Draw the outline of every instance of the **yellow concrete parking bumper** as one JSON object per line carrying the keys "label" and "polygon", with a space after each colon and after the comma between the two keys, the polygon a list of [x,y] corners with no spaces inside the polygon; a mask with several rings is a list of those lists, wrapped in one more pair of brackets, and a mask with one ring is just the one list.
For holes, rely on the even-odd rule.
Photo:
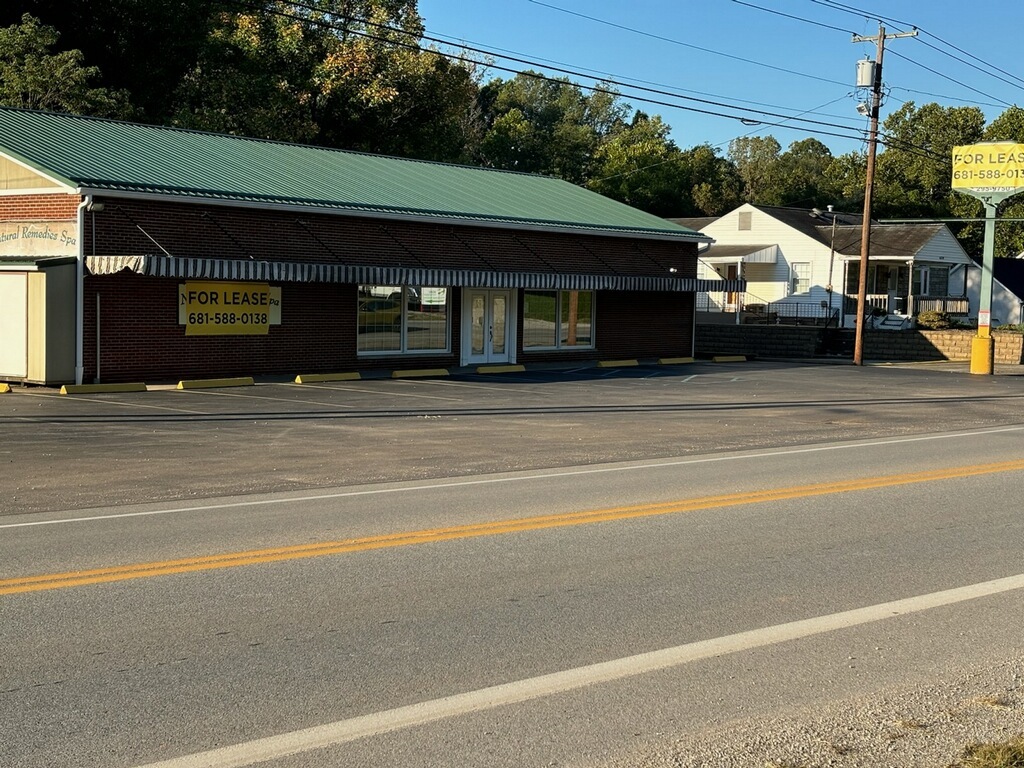
{"label": "yellow concrete parking bumper", "polygon": [[330,382],[360,380],[362,376],[357,372],[345,372],[343,373],[311,374],[298,375],[295,379],[295,384],[323,383]]}
{"label": "yellow concrete parking bumper", "polygon": [[147,391],[147,385],[144,383],[113,383],[111,384],[88,384],[74,385],[70,384],[62,386],[60,391],[60,395],[85,394],[108,393],[142,392]]}
{"label": "yellow concrete parking bumper", "polygon": [[206,379],[202,380],[183,380],[178,382],[177,389],[182,390],[213,388],[240,387],[241,386],[253,386],[255,383],[253,377],[238,377],[236,378]]}

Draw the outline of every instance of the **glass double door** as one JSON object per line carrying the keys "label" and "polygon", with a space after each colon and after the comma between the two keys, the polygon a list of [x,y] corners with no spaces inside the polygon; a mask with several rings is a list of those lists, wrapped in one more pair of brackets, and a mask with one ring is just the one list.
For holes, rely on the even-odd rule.
{"label": "glass double door", "polygon": [[464,293],[464,303],[463,364],[507,363],[513,359],[512,353],[513,327],[512,301],[511,292],[506,290],[465,289]]}

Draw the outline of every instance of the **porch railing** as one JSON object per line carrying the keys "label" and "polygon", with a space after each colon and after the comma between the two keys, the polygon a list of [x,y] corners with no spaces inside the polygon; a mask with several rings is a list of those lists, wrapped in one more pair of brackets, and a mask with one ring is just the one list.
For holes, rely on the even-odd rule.
{"label": "porch railing", "polygon": [[913,298],[913,307],[915,316],[925,311],[939,311],[951,315],[967,317],[969,313],[969,300],[965,297],[939,297],[922,296]]}
{"label": "porch railing", "polygon": [[[966,317],[969,313],[969,300],[965,297],[914,296],[910,297],[895,297],[895,313],[915,317],[923,311],[934,310],[943,312],[950,315]],[[866,298],[866,313],[871,315],[874,309],[881,313],[890,313],[890,300],[888,294],[868,294]],[[844,303],[844,312],[849,315],[857,313],[857,298],[847,296]]]}
{"label": "porch railing", "polygon": [[828,326],[838,323],[839,311],[838,307],[830,308],[820,302],[801,302],[780,301],[765,303],[752,303],[745,306],[742,315],[743,324],[812,325]]}
{"label": "porch railing", "polygon": [[839,309],[838,296],[835,301],[836,306],[830,310],[828,306],[822,306],[821,302],[808,302],[784,301],[768,302],[751,294],[723,293],[696,293],[696,312],[708,314],[733,315],[740,314],[739,322],[746,324],[827,325],[838,323]]}

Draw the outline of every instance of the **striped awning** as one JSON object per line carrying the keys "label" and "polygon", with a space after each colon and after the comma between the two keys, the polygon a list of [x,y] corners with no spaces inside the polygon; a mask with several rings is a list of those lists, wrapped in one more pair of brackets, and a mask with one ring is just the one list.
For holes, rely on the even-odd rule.
{"label": "striped awning", "polygon": [[745,280],[718,280],[663,276],[641,276],[508,272],[489,270],[439,269],[415,267],[385,267],[379,266],[174,257],[151,255],[127,256],[86,256],[86,266],[91,275],[111,275],[126,271],[142,275],[167,278],[273,282],[321,282],[349,284],[497,288],[518,288],[548,290],[674,291],[678,292],[745,291]]}

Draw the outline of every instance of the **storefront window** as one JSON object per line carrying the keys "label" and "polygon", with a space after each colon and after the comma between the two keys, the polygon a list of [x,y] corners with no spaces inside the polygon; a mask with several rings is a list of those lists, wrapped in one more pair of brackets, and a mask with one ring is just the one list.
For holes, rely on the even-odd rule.
{"label": "storefront window", "polygon": [[363,354],[399,354],[407,352],[441,352],[449,350],[449,292],[447,288],[433,287],[360,285],[358,295],[357,324],[357,350]]}
{"label": "storefront window", "polygon": [[526,291],[524,298],[524,317],[523,340],[524,349],[549,349],[593,347],[593,291]]}

